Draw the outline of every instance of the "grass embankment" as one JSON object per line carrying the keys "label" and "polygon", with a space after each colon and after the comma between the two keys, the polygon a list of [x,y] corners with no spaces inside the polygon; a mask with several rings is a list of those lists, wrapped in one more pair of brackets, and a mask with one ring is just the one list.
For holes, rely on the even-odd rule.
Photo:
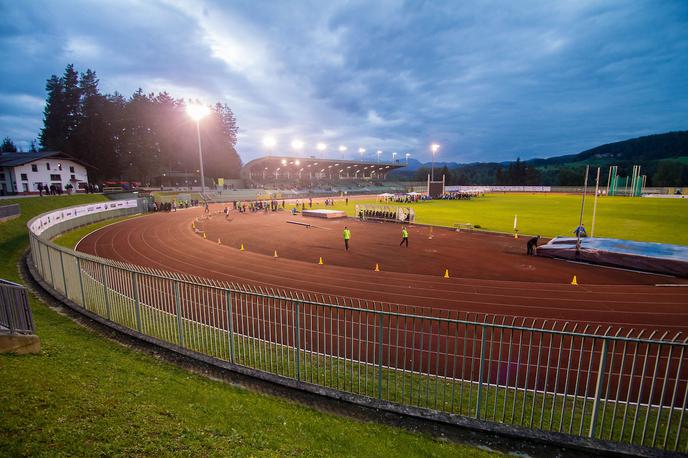
{"label": "grass embankment", "polygon": [[[248,455],[338,455],[383,456],[395,455],[490,456],[488,452],[469,446],[438,442],[429,437],[382,425],[361,422],[319,412],[292,402],[258,394],[192,374],[153,357],[113,343],[57,314],[35,298],[30,300],[42,346],[41,355],[25,356],[0,355],[0,372],[3,386],[0,392],[0,456],[42,455]],[[21,218],[0,224],[0,253],[5,261],[0,267],[0,276],[19,282],[16,264],[28,244],[25,222],[36,214],[55,208],[101,200],[100,196],[17,199],[22,208]]]}
{"label": "grass embankment", "polygon": [[[471,223],[489,231],[513,232],[514,215],[518,215],[518,228],[520,234],[539,234],[546,237],[563,236],[573,236],[572,232],[578,224],[580,215],[581,195],[544,194],[490,194],[470,200],[439,200],[408,204],[388,203],[394,205],[412,206],[416,214],[416,223],[450,226],[459,223]],[[612,197],[598,198],[598,203],[595,227],[595,236],[644,241],[688,245],[688,199],[667,199]],[[350,201],[348,207],[340,197],[333,208],[345,210],[353,217],[355,204],[378,203],[375,199]],[[594,198],[589,196],[586,201],[583,221],[590,233],[592,223],[593,203]]]}

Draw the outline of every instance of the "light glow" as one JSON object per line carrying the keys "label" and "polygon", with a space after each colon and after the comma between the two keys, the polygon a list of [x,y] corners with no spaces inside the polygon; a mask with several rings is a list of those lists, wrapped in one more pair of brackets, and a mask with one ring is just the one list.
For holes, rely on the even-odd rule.
{"label": "light glow", "polygon": [[198,103],[190,103],[186,108],[187,113],[194,121],[198,122],[205,117],[210,113],[210,109],[206,106]]}
{"label": "light glow", "polygon": [[294,139],[291,143],[291,147],[296,150],[299,150],[303,148],[304,147],[304,143],[302,140],[298,139]]}
{"label": "light glow", "polygon": [[277,143],[275,138],[271,136],[268,136],[264,137],[262,142],[264,147],[269,148],[273,148],[275,147]]}
{"label": "light glow", "polygon": [[317,150],[322,152],[323,151],[327,148],[327,145],[325,143],[321,142],[319,142],[318,144],[317,142],[316,148]]}

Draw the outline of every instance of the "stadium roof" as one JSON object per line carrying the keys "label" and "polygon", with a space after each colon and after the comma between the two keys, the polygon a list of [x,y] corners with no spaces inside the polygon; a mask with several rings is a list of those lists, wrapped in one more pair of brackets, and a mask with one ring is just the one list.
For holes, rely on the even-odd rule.
{"label": "stadium roof", "polygon": [[397,161],[393,162],[362,161],[352,160],[305,157],[273,156],[265,156],[250,161],[242,167],[242,177],[248,177],[251,172],[257,172],[261,171],[274,172],[278,170],[289,170],[293,172],[304,171],[322,172],[331,169],[335,172],[347,171],[351,173],[362,172],[367,172],[373,170],[381,174],[385,174],[392,170],[405,167],[406,163]]}

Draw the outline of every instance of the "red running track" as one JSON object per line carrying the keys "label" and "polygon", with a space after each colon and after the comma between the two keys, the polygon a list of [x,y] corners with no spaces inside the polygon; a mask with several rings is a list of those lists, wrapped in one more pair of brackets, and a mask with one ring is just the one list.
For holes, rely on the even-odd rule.
{"label": "red running track", "polygon": [[[77,245],[80,251],[149,267],[222,280],[263,286],[468,313],[523,317],[552,322],[587,323],[626,328],[668,330],[671,334],[688,329],[688,286],[661,287],[656,284],[688,285],[687,280],[550,259],[525,256],[525,239],[492,234],[457,232],[446,229],[410,226],[410,248],[399,247],[401,228],[398,224],[306,218],[285,213],[239,213],[232,211],[228,220],[220,212],[223,206],[211,206],[211,218],[206,219],[202,209],[196,208],[170,213],[153,214],[107,226],[87,236]],[[341,231],[346,224],[352,230],[351,251],[344,251]],[[199,217],[197,228],[206,232],[207,240],[192,229],[192,222]],[[309,228],[286,221],[304,222],[318,226]],[[576,274],[579,286],[569,284]],[[442,278],[446,268],[451,278]],[[377,262],[381,272],[373,271]],[[325,265],[317,264],[321,256]],[[238,250],[242,243],[246,250]]]}

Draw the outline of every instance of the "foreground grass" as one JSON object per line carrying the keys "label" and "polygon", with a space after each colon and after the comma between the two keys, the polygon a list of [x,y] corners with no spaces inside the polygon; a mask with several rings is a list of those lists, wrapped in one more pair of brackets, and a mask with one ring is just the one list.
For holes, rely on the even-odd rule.
{"label": "foreground grass", "polygon": [[[518,215],[518,229],[521,234],[539,234],[547,237],[560,236],[573,236],[572,230],[578,225],[580,215],[581,195],[544,194],[490,194],[467,201],[443,200],[430,201],[411,204],[416,214],[416,223],[450,226],[459,223],[470,223],[490,231],[513,232],[514,215]],[[605,197],[598,200],[595,230],[595,236],[654,242],[688,245],[688,199],[668,199]],[[347,207],[341,199],[337,199],[335,207],[328,207],[347,211],[353,217],[355,204],[378,203],[375,199],[350,201]],[[587,197],[583,222],[590,232],[592,222],[593,198]],[[389,203],[391,205],[410,205]]]}
{"label": "foreground grass", "polygon": [[[401,429],[357,421],[319,412],[295,403],[255,393],[192,374],[148,355],[117,345],[57,314],[35,298],[30,300],[43,350],[40,355],[24,356],[0,355],[0,371],[3,385],[0,391],[0,456],[52,455],[213,455],[312,456],[353,455],[368,456],[411,455],[452,456],[493,456],[488,452],[469,446],[438,442],[427,436],[409,433]],[[25,222],[36,214],[55,208],[99,200],[100,196],[76,196],[66,198],[21,199],[23,217],[0,225],[0,253],[5,261],[0,267],[0,275],[14,281],[20,280],[15,265],[28,243]]]}

